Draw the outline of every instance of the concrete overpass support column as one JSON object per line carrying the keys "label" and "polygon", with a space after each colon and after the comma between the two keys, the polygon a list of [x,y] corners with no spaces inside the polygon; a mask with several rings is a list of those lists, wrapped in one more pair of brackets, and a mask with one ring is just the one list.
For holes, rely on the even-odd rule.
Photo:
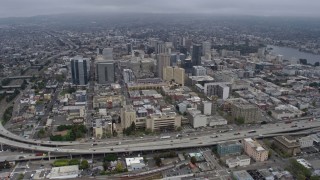
{"label": "concrete overpass support column", "polygon": [[3,144],[1,142],[1,151],[3,151]]}
{"label": "concrete overpass support column", "polygon": [[50,162],[51,159],[50,152],[48,152],[48,158]]}
{"label": "concrete overpass support column", "polygon": [[70,158],[72,159],[72,154],[70,154]]}

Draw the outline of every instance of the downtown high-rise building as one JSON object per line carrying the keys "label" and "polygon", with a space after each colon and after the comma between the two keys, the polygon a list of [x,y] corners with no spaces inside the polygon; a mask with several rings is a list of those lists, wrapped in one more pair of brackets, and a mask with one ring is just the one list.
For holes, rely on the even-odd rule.
{"label": "downtown high-rise building", "polygon": [[70,65],[71,67],[71,71],[72,83],[76,85],[85,85],[88,83],[89,75],[89,59],[84,58],[81,56],[76,56],[72,58],[71,59]]}
{"label": "downtown high-rise building", "polygon": [[162,53],[158,55],[157,58],[157,73],[159,78],[163,78],[163,69],[168,66],[170,66],[170,57],[172,57],[168,54],[166,54]]}
{"label": "downtown high-rise building", "polygon": [[108,61],[98,61],[96,64],[96,68],[97,80],[98,84],[110,84],[115,82],[115,68],[114,61],[110,60]]}
{"label": "downtown high-rise building", "polygon": [[202,50],[201,45],[197,44],[194,44],[192,48],[192,65],[194,66],[201,65],[201,56]]}
{"label": "downtown high-rise building", "polygon": [[102,55],[105,60],[113,60],[113,48],[104,48],[102,52]]}
{"label": "downtown high-rise building", "polygon": [[206,41],[202,43],[202,54],[204,57],[207,53],[211,54],[211,43],[208,41]]}
{"label": "downtown high-rise building", "polygon": [[123,69],[123,79],[125,83],[128,83],[134,81],[134,74],[132,70],[130,69]]}

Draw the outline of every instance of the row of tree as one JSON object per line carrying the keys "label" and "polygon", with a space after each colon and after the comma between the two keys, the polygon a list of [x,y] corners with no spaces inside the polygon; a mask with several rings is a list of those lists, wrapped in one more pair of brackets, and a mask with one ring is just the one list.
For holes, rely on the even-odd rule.
{"label": "row of tree", "polygon": [[82,169],[87,169],[89,168],[89,164],[87,160],[82,160],[81,163],[79,159],[70,159],[72,160],[64,159],[59,159],[61,160],[57,160],[53,162],[53,166],[56,167],[66,166],[73,165],[79,165],[79,168]]}
{"label": "row of tree", "polygon": [[53,141],[74,141],[78,138],[82,138],[87,131],[87,128],[83,125],[61,125],[57,127],[57,130],[60,131],[68,130],[68,133],[66,135],[62,136],[63,135],[58,135],[50,136],[50,140]]}
{"label": "row of tree", "polygon": [[3,120],[2,122],[3,126],[5,124],[11,119],[13,110],[13,106],[11,106],[7,108],[4,113],[2,119]]}

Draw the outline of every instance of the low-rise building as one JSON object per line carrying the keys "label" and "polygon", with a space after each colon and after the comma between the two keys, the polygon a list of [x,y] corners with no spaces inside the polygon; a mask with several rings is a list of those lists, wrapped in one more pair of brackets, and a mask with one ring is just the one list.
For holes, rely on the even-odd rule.
{"label": "low-rise building", "polygon": [[313,146],[313,142],[314,142],[312,137],[310,136],[304,136],[306,137],[302,137],[298,139],[299,143],[301,148],[311,147]]}
{"label": "low-rise building", "polygon": [[135,157],[133,158],[127,158],[125,159],[128,171],[140,170],[144,168],[146,166],[144,162],[143,157]]}
{"label": "low-rise building", "polygon": [[243,140],[243,144],[244,150],[247,155],[252,158],[256,161],[259,162],[266,161],[268,158],[268,153],[269,151],[264,148],[256,141],[251,138],[247,138]]}
{"label": "low-rise building", "polygon": [[272,112],[272,116],[275,118],[280,120],[290,118],[300,117],[303,113],[304,112],[300,110],[296,107],[292,105],[280,105],[276,107],[275,108]]}
{"label": "low-rise building", "polygon": [[228,155],[238,155],[236,154],[240,155],[242,151],[242,144],[238,141],[229,141],[231,142],[219,143],[217,146],[217,153],[218,153],[220,157]]}
{"label": "low-rise building", "polygon": [[79,165],[74,165],[70,166],[54,167],[53,167],[50,172],[47,176],[47,178],[52,179],[64,179],[77,178],[79,174]]}
{"label": "low-rise building", "polygon": [[245,166],[250,165],[250,157],[246,155],[241,155],[243,156],[238,156],[235,158],[230,158],[226,160],[226,165],[230,168],[238,167],[238,166],[242,167],[240,166]]}
{"label": "low-rise building", "polygon": [[301,152],[300,147],[300,145],[298,141],[291,136],[278,136],[273,138],[274,140],[274,145],[283,152],[289,155],[294,156],[299,153]]}
{"label": "low-rise building", "polygon": [[254,180],[250,174],[246,171],[244,170],[240,170],[242,171],[236,171],[232,172],[232,175],[235,180]]}

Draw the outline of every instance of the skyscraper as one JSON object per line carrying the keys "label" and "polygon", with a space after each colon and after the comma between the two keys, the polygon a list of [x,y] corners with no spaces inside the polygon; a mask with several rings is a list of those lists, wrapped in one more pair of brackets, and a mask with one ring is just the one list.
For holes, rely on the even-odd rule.
{"label": "skyscraper", "polygon": [[211,43],[208,41],[206,41],[202,43],[202,55],[204,56],[208,53],[212,54],[211,53]]}
{"label": "skyscraper", "polygon": [[158,54],[165,53],[165,43],[162,41],[158,41],[156,44],[155,50],[155,54]]}
{"label": "skyscraper", "polygon": [[96,64],[97,80],[98,84],[107,84],[114,83],[115,81],[115,70],[114,61],[98,61]]}
{"label": "skyscraper", "polygon": [[89,59],[84,58],[81,56],[75,56],[75,57],[71,59],[71,64],[70,62],[71,68],[72,83],[76,85],[86,85],[88,82],[89,72]]}
{"label": "skyscraper", "polygon": [[132,51],[132,44],[131,43],[127,43],[127,54],[130,55]]}
{"label": "skyscraper", "polygon": [[163,78],[163,68],[167,66],[170,66],[170,57],[172,57],[168,54],[167,54],[162,53],[158,55],[157,60],[157,70],[158,76],[159,78]]}
{"label": "skyscraper", "polygon": [[102,54],[104,59],[107,60],[113,60],[113,48],[104,48]]}
{"label": "skyscraper", "polygon": [[134,74],[132,70],[130,69],[123,69],[123,79],[125,83],[128,83],[133,81],[134,79]]}
{"label": "skyscraper", "polygon": [[194,44],[192,50],[192,64],[193,66],[200,65],[201,65],[201,53],[202,53],[201,49],[201,45],[197,44]]}

